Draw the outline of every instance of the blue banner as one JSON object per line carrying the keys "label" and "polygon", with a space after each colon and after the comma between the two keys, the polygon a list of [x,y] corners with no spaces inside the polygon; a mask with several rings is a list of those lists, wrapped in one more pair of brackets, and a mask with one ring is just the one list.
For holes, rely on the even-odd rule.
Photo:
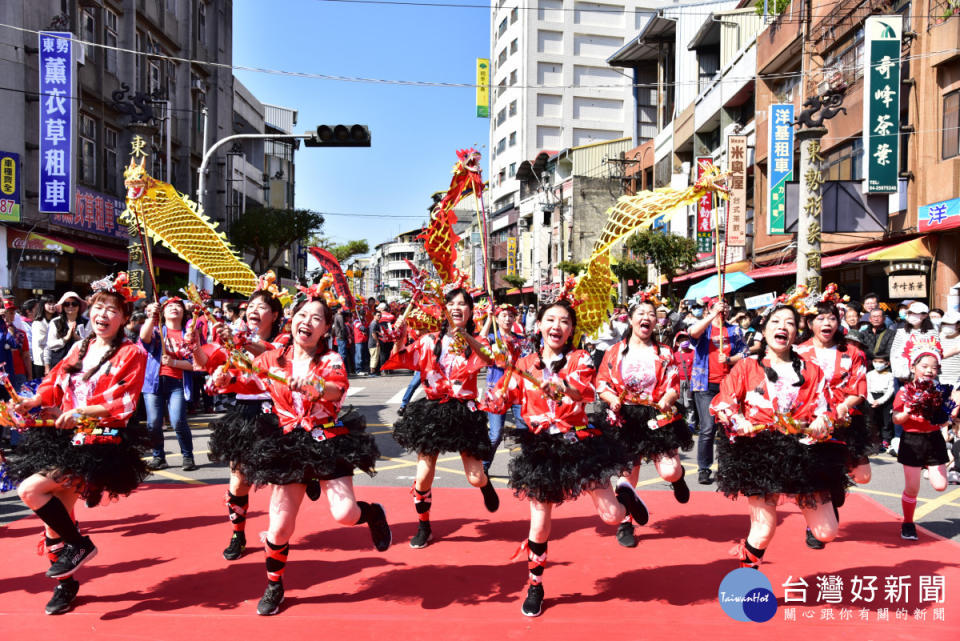
{"label": "blue banner", "polygon": [[785,234],[785,222],[786,182],[793,180],[794,146],[794,133],[793,129],[794,109],[793,104],[771,104],[769,114],[768,143],[769,147],[768,162],[768,234]]}
{"label": "blue banner", "polygon": [[73,179],[72,172],[74,153],[73,149],[74,131],[74,81],[72,47],[72,34],[68,32],[39,32],[39,39],[40,144],[39,165],[39,211],[45,213],[65,213],[70,211],[73,195]]}
{"label": "blue banner", "polygon": [[82,186],[76,186],[75,205],[72,212],[52,214],[50,218],[51,223],[123,240],[129,239],[125,226],[118,220],[126,207],[125,200],[116,197],[100,193]]}

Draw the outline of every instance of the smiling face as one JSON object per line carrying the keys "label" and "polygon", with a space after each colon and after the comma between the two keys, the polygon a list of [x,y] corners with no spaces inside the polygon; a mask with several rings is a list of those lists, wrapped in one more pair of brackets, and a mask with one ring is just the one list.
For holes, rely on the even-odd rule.
{"label": "smiling face", "polygon": [[272,327],[277,319],[277,315],[266,300],[261,296],[255,296],[248,302],[245,314],[247,324],[250,329],[257,331],[260,336],[264,338],[268,338]]}
{"label": "smiling face", "polygon": [[185,311],[184,307],[179,302],[164,304],[163,311],[163,317],[166,324],[175,328],[181,327],[183,322]]}
{"label": "smiling face", "polygon": [[913,373],[916,380],[933,380],[938,376],[940,367],[937,358],[932,355],[924,355],[917,360],[913,367]]}
{"label": "smiling face", "polygon": [[496,320],[501,333],[509,333],[516,319],[516,314],[510,310],[502,310],[497,316]]}
{"label": "smiling face", "polygon": [[305,350],[315,350],[320,341],[327,333],[329,329],[329,323],[327,319],[328,310],[322,301],[310,301],[302,305],[294,314],[291,325],[291,330],[294,342]]}
{"label": "smiling face", "polygon": [[546,346],[556,353],[561,351],[571,336],[575,328],[574,320],[569,311],[564,306],[554,305],[544,310],[539,322],[541,335]]}
{"label": "smiling face", "polygon": [[817,315],[812,322],[812,329],[814,334],[822,344],[829,346],[833,344],[836,333],[839,326],[839,322],[835,314],[828,312]]}
{"label": "smiling face", "polygon": [[771,350],[782,356],[788,353],[797,334],[797,314],[792,308],[782,308],[773,312],[765,324],[763,331],[763,337]]}
{"label": "smiling face", "polygon": [[456,328],[465,328],[472,317],[473,307],[472,303],[467,301],[467,299],[462,292],[456,294],[446,302],[446,307]]}
{"label": "smiling face", "polygon": [[103,341],[109,341],[113,339],[127,321],[127,316],[122,302],[118,296],[102,292],[94,296],[90,310],[90,317],[92,329],[97,338]]}
{"label": "smiling face", "polygon": [[637,336],[644,342],[649,341],[657,321],[657,314],[654,305],[648,302],[641,302],[634,308],[629,320],[633,334]]}

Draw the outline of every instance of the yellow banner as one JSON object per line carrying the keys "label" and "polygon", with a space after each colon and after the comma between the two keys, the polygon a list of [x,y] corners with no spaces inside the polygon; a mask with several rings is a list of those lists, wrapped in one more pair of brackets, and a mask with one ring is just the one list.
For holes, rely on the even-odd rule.
{"label": "yellow banner", "polygon": [[489,59],[477,58],[476,85],[476,95],[477,117],[481,117],[485,118],[489,117],[489,83],[490,79],[489,72]]}

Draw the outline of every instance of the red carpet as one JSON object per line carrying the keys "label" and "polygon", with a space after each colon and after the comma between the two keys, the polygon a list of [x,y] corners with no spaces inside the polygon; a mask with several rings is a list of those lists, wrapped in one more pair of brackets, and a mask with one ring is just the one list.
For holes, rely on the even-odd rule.
{"label": "red carpet", "polygon": [[[253,494],[247,532],[253,549],[241,560],[230,564],[219,556],[229,537],[221,486],[150,485],[120,502],[79,513],[82,529],[93,537],[101,552],[76,575],[82,584],[74,612],[54,618],[42,613],[55,582],[42,575],[48,563],[35,553],[41,525],[34,517],[0,528],[0,639],[81,639],[222,640],[270,638],[435,639],[582,639],[594,634],[610,640],[703,638],[776,639],[838,638],[840,634],[856,639],[955,638],[960,618],[955,591],[960,589],[960,548],[921,529],[919,542],[902,543],[897,518],[864,496],[852,495],[842,511],[841,538],[820,552],[804,547],[802,517],[794,507],[783,506],[779,529],[762,568],[781,606],[768,623],[739,623],[724,615],[716,596],[721,579],[736,565],[726,552],[747,530],[746,504],[708,493],[694,493],[688,505],[678,505],[668,491],[643,492],[652,513],[651,524],[638,530],[642,541],[634,550],[617,546],[613,528],[599,521],[588,498],[556,509],[545,581],[547,600],[542,618],[526,619],[518,610],[526,579],[526,563],[507,561],[528,531],[527,506],[501,490],[502,506],[497,514],[487,515],[478,490],[434,488],[434,544],[423,550],[410,550],[408,542],[415,529],[414,512],[407,489],[358,487],[359,498],[383,502],[393,526],[394,546],[383,555],[373,550],[366,527],[339,527],[331,521],[324,501],[303,504],[286,575],[286,601],[278,617],[257,617],[254,610],[265,585],[263,557],[257,537],[266,524],[266,491]],[[864,622],[849,589],[854,576],[877,575],[878,592]],[[831,606],[834,620],[826,620],[826,605],[817,603],[817,575],[837,575],[843,580],[843,603]],[[937,574],[945,577],[947,603],[921,603],[919,577]],[[909,599],[898,604],[888,601],[882,586],[887,575],[910,577]],[[782,603],[787,576],[803,577],[809,585],[806,606]],[[889,607],[889,621],[878,621],[878,608]],[[795,606],[796,622],[785,621],[785,609]],[[898,606],[908,611],[905,622],[895,618]],[[851,620],[842,620],[841,607],[853,611]],[[941,607],[946,621],[933,620]]]}

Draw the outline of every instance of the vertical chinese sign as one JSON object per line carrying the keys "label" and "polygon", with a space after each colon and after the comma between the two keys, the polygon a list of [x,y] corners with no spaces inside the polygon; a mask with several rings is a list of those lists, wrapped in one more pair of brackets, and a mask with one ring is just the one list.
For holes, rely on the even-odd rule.
{"label": "vertical chinese sign", "polygon": [[507,254],[506,269],[507,275],[517,275],[518,272],[517,267],[517,247],[518,239],[515,237],[511,237],[507,239]]}
{"label": "vertical chinese sign", "polygon": [[[713,208],[712,197],[711,193],[706,193],[700,199],[697,204],[697,254],[710,254],[713,250]],[[697,181],[701,179],[704,173],[714,165],[711,157],[697,157]]]}
{"label": "vertical chinese sign", "polygon": [[9,222],[20,222],[20,176],[19,155],[11,152],[0,151],[0,221]]}
{"label": "vertical chinese sign", "polygon": [[477,58],[476,83],[476,99],[477,117],[485,118],[489,116],[489,59]]}
{"label": "vertical chinese sign", "polygon": [[75,76],[73,67],[72,34],[68,32],[39,32],[39,43],[40,140],[39,149],[39,211],[43,213],[69,213],[73,197],[73,180],[72,173],[74,154],[72,148],[74,137],[74,86]]}
{"label": "vertical chinese sign", "polygon": [[727,203],[728,209],[726,231],[726,247],[744,247],[746,243],[746,176],[747,154],[747,137],[739,135],[728,136],[727,143],[727,159],[728,165],[730,194]]}
{"label": "vertical chinese sign", "polygon": [[864,146],[863,191],[870,193],[895,193],[898,189],[899,157],[899,128],[901,72],[900,63],[902,27],[902,15],[881,15],[868,17],[865,23],[865,38],[864,61],[867,70],[864,74],[864,97],[863,122]]}
{"label": "vertical chinese sign", "polygon": [[[126,234],[128,238],[128,268],[129,286],[135,291],[143,291],[148,299],[153,298],[158,294],[153,291],[152,280],[147,270],[151,262],[145,253],[146,245],[150,241],[146,236],[146,230],[140,227],[141,223],[134,210],[128,207],[124,212],[122,220],[126,227]],[[133,138],[131,145],[131,161],[140,162],[145,158],[145,141],[138,135]]]}
{"label": "vertical chinese sign", "polygon": [[785,207],[786,183],[793,180],[794,155],[793,151],[794,141],[793,123],[794,119],[794,106],[790,104],[771,104],[768,119],[768,142],[769,146],[768,163],[768,196],[767,201],[768,219],[767,234],[785,234]]}

